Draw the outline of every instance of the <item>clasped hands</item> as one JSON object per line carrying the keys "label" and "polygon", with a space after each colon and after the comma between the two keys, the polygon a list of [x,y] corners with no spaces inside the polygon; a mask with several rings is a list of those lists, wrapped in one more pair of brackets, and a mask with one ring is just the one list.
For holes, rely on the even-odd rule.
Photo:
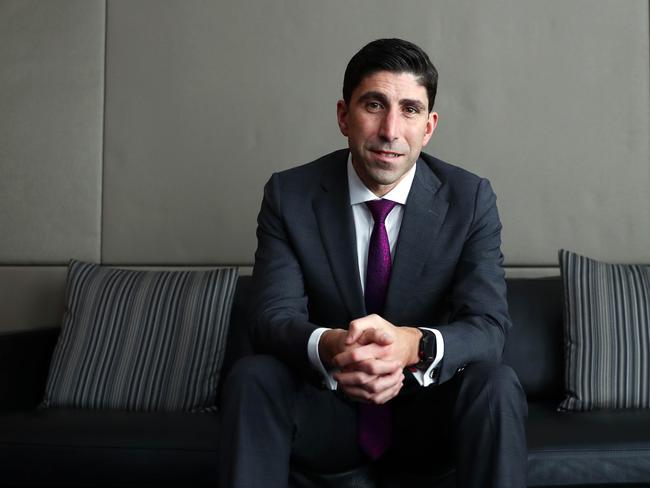
{"label": "clasped hands", "polygon": [[337,381],[340,389],[349,397],[357,401],[378,404],[383,404],[397,395],[403,386],[403,368],[418,362],[418,351],[419,341],[422,334],[419,329],[411,327],[397,327],[377,314],[373,314],[351,321],[348,330],[340,329],[331,329],[322,334],[319,344],[319,354],[326,367],[339,369],[333,376]]}

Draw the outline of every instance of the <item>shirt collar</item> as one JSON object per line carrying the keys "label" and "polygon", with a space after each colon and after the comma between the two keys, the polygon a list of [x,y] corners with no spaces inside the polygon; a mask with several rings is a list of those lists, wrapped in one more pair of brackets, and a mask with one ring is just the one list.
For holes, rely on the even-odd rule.
{"label": "shirt collar", "polygon": [[[349,194],[350,198],[350,204],[353,205],[379,199],[376,195],[366,187],[357,174],[352,165],[350,152],[348,157],[347,170]],[[381,198],[390,200],[403,205],[405,204],[412,185],[416,169],[415,163],[410,170],[406,173],[404,177],[392,190]]]}

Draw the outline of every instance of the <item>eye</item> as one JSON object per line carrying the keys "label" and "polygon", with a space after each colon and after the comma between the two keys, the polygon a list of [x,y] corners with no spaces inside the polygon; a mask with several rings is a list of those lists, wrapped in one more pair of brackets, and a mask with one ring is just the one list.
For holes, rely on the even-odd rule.
{"label": "eye", "polygon": [[420,113],[420,109],[418,107],[414,106],[406,106],[404,109],[405,113],[408,115],[416,115]]}
{"label": "eye", "polygon": [[366,105],[366,109],[371,112],[376,112],[382,109],[382,104],[376,101],[369,101]]}

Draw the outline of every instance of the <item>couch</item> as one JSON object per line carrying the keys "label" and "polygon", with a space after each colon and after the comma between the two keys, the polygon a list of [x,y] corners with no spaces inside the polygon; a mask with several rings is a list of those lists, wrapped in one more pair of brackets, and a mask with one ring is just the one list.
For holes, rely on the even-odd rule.
{"label": "couch", "polygon": [[[216,486],[218,449],[229,447],[220,445],[216,414],[162,413],[52,409],[37,409],[43,395],[49,360],[58,335],[58,327],[0,334],[0,486]],[[504,361],[516,370],[528,397],[529,486],[650,486],[650,410],[597,411],[577,413],[556,412],[556,407],[563,394],[563,375],[562,286],[559,278],[508,279],[508,299],[514,326],[507,342]],[[451,467],[432,462],[431,466],[398,470],[380,465],[367,465],[346,473],[313,473],[296,466],[292,468],[291,485],[301,487],[372,487],[453,486],[454,475]],[[238,357],[250,353],[244,320],[250,287],[250,277],[240,277],[236,291],[224,370],[228,369]]]}

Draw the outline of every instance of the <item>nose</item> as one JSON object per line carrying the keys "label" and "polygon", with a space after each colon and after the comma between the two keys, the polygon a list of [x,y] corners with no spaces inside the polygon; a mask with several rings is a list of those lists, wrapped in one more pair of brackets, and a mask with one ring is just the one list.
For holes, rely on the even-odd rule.
{"label": "nose", "polygon": [[379,129],[379,135],[382,140],[389,142],[396,140],[399,136],[399,126],[400,122],[399,117],[399,112],[396,110],[387,110],[382,118],[381,123]]}

